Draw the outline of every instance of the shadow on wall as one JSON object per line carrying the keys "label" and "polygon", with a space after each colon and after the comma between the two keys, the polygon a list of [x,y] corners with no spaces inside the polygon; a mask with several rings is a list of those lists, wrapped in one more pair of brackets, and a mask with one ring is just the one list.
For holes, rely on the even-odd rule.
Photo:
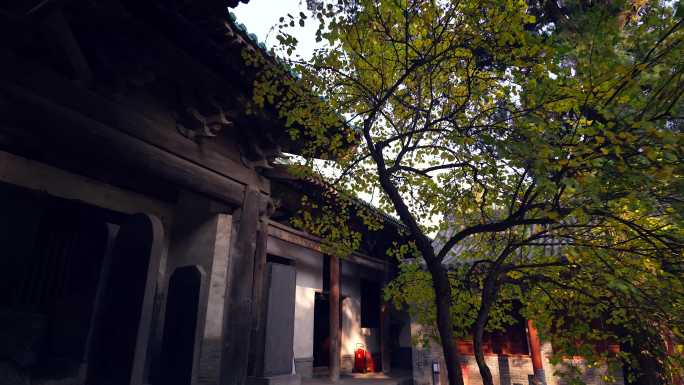
{"label": "shadow on wall", "polygon": [[360,323],[360,305],[359,301],[353,298],[347,297],[342,302],[342,313],[343,317],[342,322],[341,347],[341,355],[353,355],[357,344],[365,344],[365,338],[362,334]]}
{"label": "shadow on wall", "polygon": [[296,286],[295,316],[294,331],[294,343],[293,343],[295,358],[309,358],[313,356],[313,347],[314,307],[316,290],[308,287]]}

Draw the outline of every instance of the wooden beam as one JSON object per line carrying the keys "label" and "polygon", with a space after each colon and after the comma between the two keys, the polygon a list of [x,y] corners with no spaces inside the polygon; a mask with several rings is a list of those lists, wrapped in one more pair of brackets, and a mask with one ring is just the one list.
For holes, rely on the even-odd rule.
{"label": "wooden beam", "polygon": [[21,157],[4,151],[0,151],[0,181],[33,190],[43,191],[51,195],[65,199],[81,201],[96,206],[128,214],[147,212],[158,217],[168,226],[171,222],[173,209],[166,204],[137,193],[129,191],[56,168],[45,164]]}
{"label": "wooden beam", "polygon": [[330,297],[329,306],[330,320],[329,324],[330,330],[330,349],[329,372],[330,380],[334,382],[338,381],[340,376],[340,348],[341,344],[340,327],[340,268],[339,257],[330,255]]}
{"label": "wooden beam", "polygon": [[[244,189],[243,185],[222,175],[103,124],[69,109],[56,104],[21,87],[5,82],[0,82],[0,90],[13,105],[2,109],[5,118],[10,116],[24,127],[29,127],[40,133],[43,139],[63,148],[63,150],[79,154],[84,160],[93,157],[110,162],[120,163],[130,167],[134,170],[157,176],[195,191],[217,198],[236,205],[240,205]],[[25,113],[27,108],[35,113]],[[59,128],[55,127],[55,122],[59,122]]]}
{"label": "wooden beam", "polygon": [[290,243],[319,252],[321,252],[321,242],[320,238],[316,238],[305,233],[292,229],[273,221],[270,221],[268,231],[269,235]]}
{"label": "wooden beam", "polygon": [[[303,232],[274,221],[269,221],[269,235],[282,240],[314,251],[321,252],[321,244],[323,240],[310,234]],[[385,269],[385,265],[384,261],[374,258],[362,253],[354,252],[353,254],[344,258],[347,261],[381,271]]]}
{"label": "wooden beam", "polygon": [[259,192],[251,188],[246,191],[243,205],[232,217],[237,221],[230,253],[229,270],[229,281],[225,297],[223,354],[221,360],[221,385],[244,385],[247,377],[247,368],[251,342],[254,306],[253,301],[253,278],[259,216],[260,196]]}
{"label": "wooden beam", "polygon": [[[230,151],[210,143],[203,144],[189,139],[180,134],[175,127],[176,123],[169,114],[165,119],[157,115],[153,118],[138,106],[125,105],[76,85],[50,70],[23,60],[13,55],[6,53],[0,55],[0,59],[3,63],[3,70],[0,75],[7,82],[23,89],[59,107],[78,112],[86,117],[123,132],[141,141],[164,150],[241,184],[251,184],[259,187],[262,192],[266,193],[270,192],[270,184],[268,180],[259,176],[255,171],[248,168],[219,151]],[[41,115],[40,109],[33,112]]]}

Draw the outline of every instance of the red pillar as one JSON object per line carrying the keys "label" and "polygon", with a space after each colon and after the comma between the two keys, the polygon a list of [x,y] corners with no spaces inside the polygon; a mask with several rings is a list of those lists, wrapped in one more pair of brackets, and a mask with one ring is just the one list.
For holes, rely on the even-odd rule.
{"label": "red pillar", "polygon": [[331,382],[339,381],[340,371],[340,289],[339,258],[331,255],[330,260],[330,321],[329,325],[330,329],[330,354],[329,371]]}
{"label": "red pillar", "polygon": [[530,353],[532,361],[534,373],[534,378],[538,384],[543,385],[545,384],[545,376],[543,368],[542,354],[541,349],[541,344],[538,332],[531,320],[527,320],[527,325]]}

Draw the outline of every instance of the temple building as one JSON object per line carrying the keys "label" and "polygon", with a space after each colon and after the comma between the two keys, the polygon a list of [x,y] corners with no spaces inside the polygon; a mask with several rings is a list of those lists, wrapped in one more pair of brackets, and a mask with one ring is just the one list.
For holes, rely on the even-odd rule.
{"label": "temple building", "polygon": [[311,189],[272,163],[283,152],[297,154],[302,144],[292,140],[274,112],[245,113],[255,71],[244,64],[242,53],[264,54],[263,50],[230,16],[223,0],[187,1],[162,0],[48,1],[4,1],[0,7],[0,68],[0,241],[0,384],[138,385],[147,384],[297,384],[319,372],[334,377],[354,369],[356,351],[362,349],[373,364],[363,370],[411,369],[409,319],[382,303],[380,289],[395,269],[382,247],[396,235],[396,223],[388,223],[385,231],[367,235],[359,252],[344,258],[323,254],[320,239],[292,228],[289,221],[299,197]]}

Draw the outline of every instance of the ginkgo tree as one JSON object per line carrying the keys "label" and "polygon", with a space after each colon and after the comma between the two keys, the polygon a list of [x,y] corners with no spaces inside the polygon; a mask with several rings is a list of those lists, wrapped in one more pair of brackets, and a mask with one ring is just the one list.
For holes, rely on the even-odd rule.
{"label": "ginkgo tree", "polygon": [[[682,173],[684,102],[684,12],[677,2],[616,1],[610,2],[496,0],[473,1],[371,0],[314,1],[310,12],[283,16],[278,29],[278,45],[270,57],[245,53],[245,60],[258,68],[251,111],[272,107],[287,123],[291,135],[307,145],[293,172],[328,181],[341,199],[346,196],[372,197],[380,209],[395,216],[404,226],[409,241],[392,252],[398,259],[417,258],[388,289],[387,296],[399,301],[424,294],[434,302],[423,313],[425,322],[434,322],[444,354],[450,385],[463,384],[454,337],[471,332],[483,384],[494,384],[482,352],[482,334],[507,322],[506,311],[515,300],[563,354],[601,355],[588,347],[592,342],[616,339],[627,345],[641,329],[659,330],[650,340],[668,333],[681,348],[681,316],[668,313],[682,308]],[[316,39],[321,45],[308,60],[297,56],[295,28],[317,22]],[[622,363],[656,360],[666,377],[682,369],[669,351],[646,358],[625,350],[618,358]],[[338,223],[347,211],[325,210],[298,223],[316,230],[336,228],[321,223]],[[597,320],[608,326],[593,327]]]}

